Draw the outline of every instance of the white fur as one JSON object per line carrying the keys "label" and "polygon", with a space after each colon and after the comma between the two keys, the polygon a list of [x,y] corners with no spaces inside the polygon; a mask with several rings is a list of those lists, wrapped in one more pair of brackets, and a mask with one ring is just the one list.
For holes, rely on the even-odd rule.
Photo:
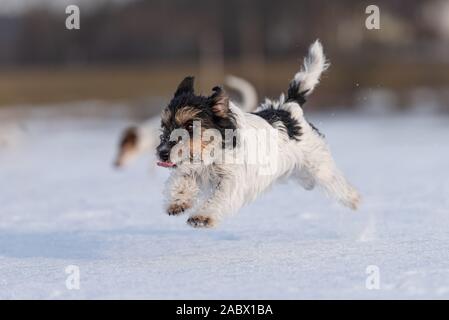
{"label": "white fur", "polygon": [[234,90],[239,92],[242,97],[242,100],[240,104],[240,108],[246,112],[252,112],[257,107],[258,101],[257,91],[253,85],[245,79],[231,75],[228,75],[225,79],[225,85]]}
{"label": "white fur", "polygon": [[328,68],[330,64],[326,60],[323,50],[322,46],[319,40],[317,40],[310,46],[308,56],[304,60],[303,65],[300,71],[295,74],[293,81],[300,84],[299,88],[299,92],[306,92],[305,95],[309,95],[320,81],[320,77],[323,71],[324,71]]}
{"label": "white fur", "polygon": [[[204,190],[205,197],[193,210],[188,223],[195,227],[210,227],[215,225],[226,216],[237,211],[244,205],[252,201],[281,177],[292,176],[308,191],[318,185],[329,195],[342,204],[352,209],[356,209],[360,200],[359,194],[346,180],[335,164],[324,138],[313,129],[304,117],[302,107],[296,102],[285,102],[282,94],[279,101],[267,101],[262,107],[273,106],[289,111],[302,127],[300,141],[290,139],[285,131],[279,129],[279,137],[277,146],[275,171],[268,175],[261,175],[258,166],[248,163],[244,157],[244,164],[213,164],[209,165],[195,164],[182,164],[172,171],[172,175],[168,184],[168,197],[169,203],[175,201],[193,204],[193,200],[198,198],[199,191]],[[294,81],[301,81],[300,90],[312,90],[318,82],[322,71],[326,69],[326,65],[320,42],[315,42],[309,51],[309,55],[305,60],[304,68],[295,75]],[[230,107],[235,116],[238,129],[270,129],[282,126],[282,122],[272,126],[262,118],[256,115],[243,112],[231,102]],[[204,220],[204,216],[208,218],[208,224],[197,222]],[[237,148],[237,152],[244,151]]]}
{"label": "white fur", "polygon": [[152,117],[141,124],[138,128],[138,137],[139,135],[138,149],[142,152],[150,151],[153,152],[159,143],[160,129],[160,117]]}

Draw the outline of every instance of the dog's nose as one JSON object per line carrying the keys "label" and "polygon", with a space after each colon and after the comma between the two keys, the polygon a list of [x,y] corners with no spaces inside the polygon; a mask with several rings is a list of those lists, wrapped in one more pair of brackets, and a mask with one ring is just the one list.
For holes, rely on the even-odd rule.
{"label": "dog's nose", "polygon": [[162,161],[168,161],[170,156],[170,151],[167,149],[163,149],[159,151],[159,156]]}

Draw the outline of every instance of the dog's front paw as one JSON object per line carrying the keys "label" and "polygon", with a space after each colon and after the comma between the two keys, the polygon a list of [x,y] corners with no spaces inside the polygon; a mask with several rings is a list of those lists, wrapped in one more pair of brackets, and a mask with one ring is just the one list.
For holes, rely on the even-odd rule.
{"label": "dog's front paw", "polygon": [[178,215],[183,213],[190,208],[191,208],[191,205],[188,203],[182,202],[184,203],[177,203],[177,202],[169,205],[167,209],[167,213],[170,215]]}
{"label": "dog's front paw", "polygon": [[215,220],[212,218],[208,216],[200,215],[193,215],[195,216],[191,216],[187,221],[187,223],[191,226],[195,228],[211,228],[215,226]]}

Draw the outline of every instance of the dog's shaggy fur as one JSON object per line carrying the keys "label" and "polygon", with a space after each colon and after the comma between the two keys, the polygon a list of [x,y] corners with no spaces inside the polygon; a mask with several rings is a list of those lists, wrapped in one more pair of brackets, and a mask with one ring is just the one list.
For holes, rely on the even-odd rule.
{"label": "dog's shaggy fur", "polygon": [[[153,152],[159,143],[160,127],[160,116],[153,116],[142,123],[127,127],[123,131],[120,136],[118,146],[117,153],[115,157],[114,164],[115,168],[123,168],[129,165],[134,160],[142,155]],[[230,75],[225,78],[225,84],[234,91],[241,97],[241,101],[239,105],[241,109],[248,112],[253,111],[257,106],[257,93],[255,87],[250,83],[242,78]]]}
{"label": "dog's shaggy fur", "polygon": [[[336,166],[322,134],[304,118],[302,106],[319,82],[321,74],[328,66],[320,42],[316,41],[310,48],[301,70],[296,74],[290,83],[286,96],[282,95],[278,101],[266,100],[254,114],[244,112],[231,103],[222,89],[215,87],[211,96],[201,96],[194,93],[192,76],[185,78],[178,87],[172,100],[164,110],[162,116],[162,129],[161,142],[157,149],[160,160],[160,165],[171,168],[172,172],[167,185],[167,212],[171,215],[178,215],[192,208],[192,212],[187,221],[192,227],[212,227],[218,224],[223,218],[254,199],[275,181],[284,176],[293,176],[305,189],[310,190],[318,186],[342,204],[354,210],[359,206],[360,197],[358,193],[348,182]],[[245,154],[242,163],[195,162],[174,160],[173,150],[177,142],[170,138],[171,132],[175,129],[183,128],[190,133],[190,144],[194,143],[200,137],[192,137],[193,121],[200,121],[202,128],[218,130],[225,140],[225,130],[233,129],[255,129],[269,131],[275,129],[278,135],[276,146],[274,171],[269,174],[260,174],[258,165],[250,164]],[[223,145],[223,152],[245,153],[241,143],[232,143],[232,150]],[[199,200],[200,193],[206,196],[204,200]]]}

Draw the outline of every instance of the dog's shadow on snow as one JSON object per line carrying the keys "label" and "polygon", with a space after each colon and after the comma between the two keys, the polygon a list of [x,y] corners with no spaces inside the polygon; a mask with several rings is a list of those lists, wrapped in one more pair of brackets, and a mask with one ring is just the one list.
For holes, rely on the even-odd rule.
{"label": "dog's shadow on snow", "polygon": [[222,231],[208,232],[198,232],[198,230],[191,230],[186,228],[186,230],[179,230],[143,228],[128,228],[96,232],[95,233],[85,232],[19,232],[13,233],[9,232],[0,234],[0,257],[19,258],[37,258],[60,259],[87,259],[92,260],[105,258],[105,252],[118,240],[113,237],[129,236],[134,235],[147,236],[146,241],[150,241],[155,238],[162,239],[171,239],[174,237],[177,239],[202,240],[206,239],[218,241],[223,240],[236,240],[240,239],[231,233]]}
{"label": "dog's shadow on snow", "polygon": [[136,227],[131,227],[120,229],[116,229],[105,232],[111,235],[133,235],[148,236],[149,238],[168,239],[183,239],[194,240],[198,239],[202,240],[206,239],[213,240],[225,240],[234,241],[241,240],[241,237],[235,233],[216,229],[195,229],[186,225],[185,227],[172,228],[168,228]]}
{"label": "dog's shadow on snow", "polygon": [[94,236],[88,234],[82,233],[67,232],[63,233],[33,233],[19,232],[17,233],[4,233],[0,234],[0,257],[23,258],[43,258],[66,259],[97,259],[101,258],[101,254],[104,244]]}

